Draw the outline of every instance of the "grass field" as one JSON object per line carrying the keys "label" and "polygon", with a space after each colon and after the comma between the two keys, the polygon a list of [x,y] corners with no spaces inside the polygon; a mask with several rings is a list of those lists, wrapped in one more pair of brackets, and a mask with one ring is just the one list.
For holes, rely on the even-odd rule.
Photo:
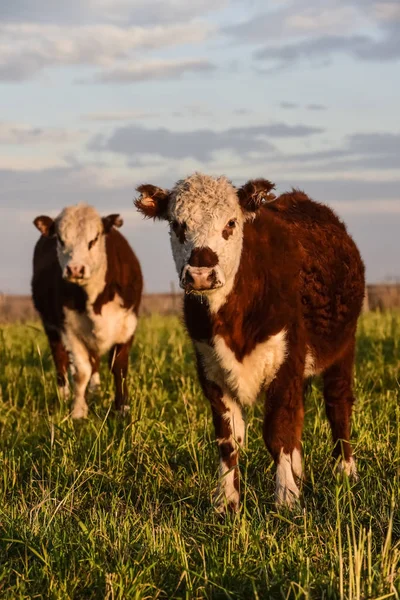
{"label": "grass field", "polygon": [[369,314],[363,317],[359,328],[356,379],[357,404],[353,421],[353,441],[361,480],[354,485],[332,474],[330,437],[318,380],[314,383],[307,400],[304,442],[306,480],[303,485],[302,507],[293,512],[277,512],[273,503],[274,469],[261,437],[262,403],[248,413],[248,446],[241,459],[243,505],[240,514],[221,522],[210,505],[218,467],[210,411],[197,383],[190,345],[177,318],[143,318],[132,355],[130,378],[132,408],[130,417],[124,420],[110,413],[112,385],[104,363],[102,370],[103,380],[101,396],[91,400],[90,419],[77,425],[68,420],[68,406],[57,404],[54,372],[45,338],[38,325],[6,325],[0,329],[0,598],[130,598],[273,598],[349,598],[400,598],[400,405],[399,400],[400,314]]}

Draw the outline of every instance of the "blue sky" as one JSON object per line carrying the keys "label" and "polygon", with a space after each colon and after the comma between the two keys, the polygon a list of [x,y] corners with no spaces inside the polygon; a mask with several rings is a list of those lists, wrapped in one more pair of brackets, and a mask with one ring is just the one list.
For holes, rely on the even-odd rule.
{"label": "blue sky", "polygon": [[265,177],[275,182],[280,192],[297,186],[314,198],[332,205],[348,225],[364,256],[369,282],[400,278],[400,5],[399,1],[358,0],[220,0],[69,0],[17,0],[0,4],[0,217],[2,224],[0,240],[0,292],[29,293],[33,247],[38,235],[31,222],[40,213],[55,215],[66,205],[87,201],[103,213],[120,212],[125,222],[122,230],[140,257],[148,292],[166,291],[176,279],[165,225],[144,222],[131,205],[136,185],[146,182],[167,187],[196,170],[216,175],[225,174],[238,185],[254,177]]}

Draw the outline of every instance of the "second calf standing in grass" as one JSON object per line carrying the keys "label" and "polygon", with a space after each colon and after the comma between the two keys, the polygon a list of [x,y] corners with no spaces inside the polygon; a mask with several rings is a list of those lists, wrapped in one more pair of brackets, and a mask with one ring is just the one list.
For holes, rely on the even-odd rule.
{"label": "second calf standing in grass", "polygon": [[217,178],[195,173],[168,190],[148,184],[140,186],[136,206],[146,217],[169,221],[172,251],[181,287],[185,290],[184,313],[186,326],[193,343],[201,386],[210,403],[220,457],[220,479],[215,504],[220,512],[239,508],[239,450],[245,439],[245,427],[241,407],[253,404],[262,393],[265,398],[264,441],[276,464],[275,498],[278,505],[292,506],[299,496],[298,483],[302,476],[301,440],[304,415],[304,379],[319,373],[323,378],[326,412],[332,431],[334,454],[340,470],[356,478],[356,467],[350,443],[350,421],[354,398],[352,388],[356,328],[364,297],[364,266],[357,248],[343,224],[329,207],[314,201],[296,189],[275,199],[272,183],[264,179],[252,180],[237,189],[223,176]]}
{"label": "second calf standing in grass", "polygon": [[42,234],[34,249],[32,288],[34,305],[40,315],[51,349],[57,373],[57,383],[63,396],[69,393],[67,372],[71,361],[74,385],[71,417],[75,419],[87,417],[88,411],[85,395],[88,383],[93,390],[100,386],[99,363],[102,354],[109,352],[109,366],[114,375],[115,389],[115,409],[122,412],[127,410],[128,398],[127,379],[129,355],[135,332],[142,292],[142,277],[140,265],[130,245],[117,229],[124,223],[117,213],[101,217],[93,207],[85,204],[65,207],[54,220],[48,216],[39,216],[33,222]]}

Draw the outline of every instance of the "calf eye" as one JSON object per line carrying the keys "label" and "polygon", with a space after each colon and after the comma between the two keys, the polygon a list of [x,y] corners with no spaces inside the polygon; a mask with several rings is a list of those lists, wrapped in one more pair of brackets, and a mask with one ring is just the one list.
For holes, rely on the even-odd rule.
{"label": "calf eye", "polygon": [[186,237],[185,233],[187,226],[185,222],[181,224],[177,221],[175,219],[172,223],[172,228],[178,238],[180,243],[182,244],[186,241]]}
{"label": "calf eye", "polygon": [[92,248],[97,241],[99,237],[99,233],[93,240],[89,242],[88,246],[89,250]]}
{"label": "calf eye", "polygon": [[233,233],[233,229],[234,229],[236,225],[236,221],[235,219],[231,219],[227,224],[223,230],[222,235],[225,240],[227,240]]}

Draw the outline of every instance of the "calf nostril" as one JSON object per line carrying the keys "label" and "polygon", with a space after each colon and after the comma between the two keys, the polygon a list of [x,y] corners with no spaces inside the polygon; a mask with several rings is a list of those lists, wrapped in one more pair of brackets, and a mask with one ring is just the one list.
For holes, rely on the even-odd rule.
{"label": "calf nostril", "polygon": [[70,276],[72,275],[72,271],[69,265],[67,265],[66,270],[67,275]]}
{"label": "calf nostril", "polygon": [[85,267],[83,265],[80,270],[80,275],[83,276],[84,276],[85,271]]}
{"label": "calf nostril", "polygon": [[191,273],[187,269],[185,276],[185,282],[188,283],[193,283],[194,281],[194,279]]}
{"label": "calf nostril", "polygon": [[208,275],[207,280],[212,283],[211,284],[215,285],[217,281],[216,271],[214,270],[212,270]]}

